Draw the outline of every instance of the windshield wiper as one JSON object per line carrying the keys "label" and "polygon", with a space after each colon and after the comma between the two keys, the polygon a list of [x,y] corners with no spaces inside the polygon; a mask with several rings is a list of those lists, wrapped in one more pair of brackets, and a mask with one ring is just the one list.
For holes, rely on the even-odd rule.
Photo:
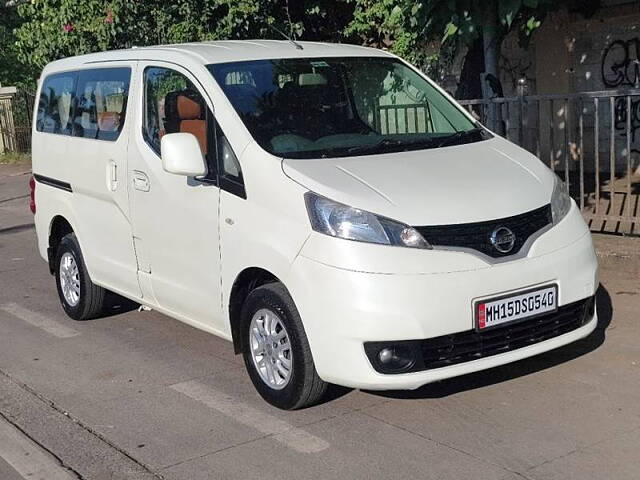
{"label": "windshield wiper", "polygon": [[468,130],[458,131],[444,137],[437,137],[423,138],[419,140],[410,141],[390,138],[384,138],[372,143],[347,147],[335,147],[324,150],[318,150],[318,152],[323,152],[319,157],[326,158],[331,153],[340,153],[345,155],[369,153],[382,153],[390,150],[403,151],[414,150],[423,148],[427,149],[440,147],[461,139],[469,135],[480,133],[484,131],[482,128],[475,128]]}
{"label": "windshield wiper", "polygon": [[372,144],[359,145],[350,147],[346,149],[346,153],[352,153],[369,152],[381,150],[382,151],[388,147],[399,146],[405,144],[402,141],[393,139],[382,139],[377,142]]}
{"label": "windshield wiper", "polygon": [[464,130],[458,131],[441,139],[441,141],[436,144],[435,147],[438,148],[445,146],[454,144],[454,143],[463,139],[470,136],[483,132],[483,129],[478,127],[468,130]]}

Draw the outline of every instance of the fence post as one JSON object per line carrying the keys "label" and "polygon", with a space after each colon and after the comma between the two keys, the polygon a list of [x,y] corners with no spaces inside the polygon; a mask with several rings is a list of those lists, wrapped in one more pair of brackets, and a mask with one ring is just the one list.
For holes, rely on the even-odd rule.
{"label": "fence post", "polygon": [[5,153],[5,151],[16,151],[16,144],[15,127],[13,113],[13,99],[17,91],[16,87],[0,87],[0,154]]}
{"label": "fence post", "polygon": [[526,149],[524,142],[525,135],[525,131],[527,120],[525,113],[525,104],[526,100],[525,96],[527,84],[526,78],[519,78],[517,84],[517,93],[519,101],[519,122],[518,143],[520,146]]}
{"label": "fence post", "polygon": [[489,84],[487,73],[481,73],[481,83],[483,100],[486,101],[486,108],[487,122],[493,131],[500,135],[505,135],[509,132],[506,132],[502,123],[502,116],[501,114],[502,104],[492,101],[492,90]]}

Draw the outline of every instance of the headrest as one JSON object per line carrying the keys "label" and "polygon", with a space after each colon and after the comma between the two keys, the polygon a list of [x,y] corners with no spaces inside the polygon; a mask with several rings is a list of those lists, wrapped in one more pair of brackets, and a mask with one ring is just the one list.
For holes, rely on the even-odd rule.
{"label": "headrest", "polygon": [[325,85],[327,84],[327,80],[325,76],[321,74],[317,73],[301,73],[298,77],[298,85],[303,86],[312,86]]}
{"label": "headrest", "polygon": [[97,122],[99,130],[111,132],[117,132],[120,125],[120,115],[116,112],[101,112],[97,114]]}
{"label": "headrest", "polygon": [[188,120],[201,119],[202,108],[200,104],[184,95],[179,95],[177,98],[177,110],[178,116],[180,120]]}

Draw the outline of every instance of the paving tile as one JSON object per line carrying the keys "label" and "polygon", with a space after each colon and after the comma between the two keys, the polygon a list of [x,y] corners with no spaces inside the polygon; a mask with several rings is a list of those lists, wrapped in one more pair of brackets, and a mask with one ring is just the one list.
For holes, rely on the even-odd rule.
{"label": "paving tile", "polygon": [[[515,471],[522,471],[598,440],[606,438],[640,425],[640,404],[634,398],[639,398],[638,382],[629,382],[630,372],[608,372],[607,362],[600,363],[600,354],[595,352],[518,378],[516,370],[521,367],[526,372],[530,368],[520,363],[494,370],[456,379],[425,387],[407,399],[396,399],[384,404],[365,409],[366,414],[471,453]],[[496,383],[483,383],[482,377],[496,376]],[[544,362],[544,359],[532,359],[527,362]],[[464,389],[465,382],[469,384],[469,390]]]}
{"label": "paving tile", "polygon": [[604,479],[627,480],[637,480],[640,476],[640,456],[638,452],[638,445],[640,441],[640,430],[636,429],[589,447],[578,450],[552,461],[546,463],[526,472],[527,477],[537,480],[600,480]]}
{"label": "paving tile", "polygon": [[73,415],[91,428],[107,438],[141,462],[155,470],[218,450],[227,448],[259,438],[263,435],[256,430],[245,426],[171,389],[160,387],[136,396],[130,396],[73,407]]}
{"label": "paving tile", "polygon": [[327,441],[331,447],[318,453],[302,454],[291,449],[284,448],[272,438],[266,438],[174,466],[162,472],[167,480],[195,480],[216,478],[227,479],[299,478],[304,479],[366,479],[377,478],[405,480],[411,478],[446,480],[467,478],[496,480],[508,472],[497,467],[392,426],[377,421],[365,415],[355,412],[314,424],[306,427],[307,431]]}

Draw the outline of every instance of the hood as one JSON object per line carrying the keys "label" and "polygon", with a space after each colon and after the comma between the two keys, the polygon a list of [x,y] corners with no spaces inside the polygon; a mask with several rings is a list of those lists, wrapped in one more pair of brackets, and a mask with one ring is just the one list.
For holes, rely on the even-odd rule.
{"label": "hood", "polygon": [[283,172],[293,180],[316,193],[336,201],[415,226],[454,224],[492,220],[526,212],[549,203],[553,188],[553,175],[539,159],[522,149],[499,137],[469,144],[417,151],[328,159],[283,159]]}

